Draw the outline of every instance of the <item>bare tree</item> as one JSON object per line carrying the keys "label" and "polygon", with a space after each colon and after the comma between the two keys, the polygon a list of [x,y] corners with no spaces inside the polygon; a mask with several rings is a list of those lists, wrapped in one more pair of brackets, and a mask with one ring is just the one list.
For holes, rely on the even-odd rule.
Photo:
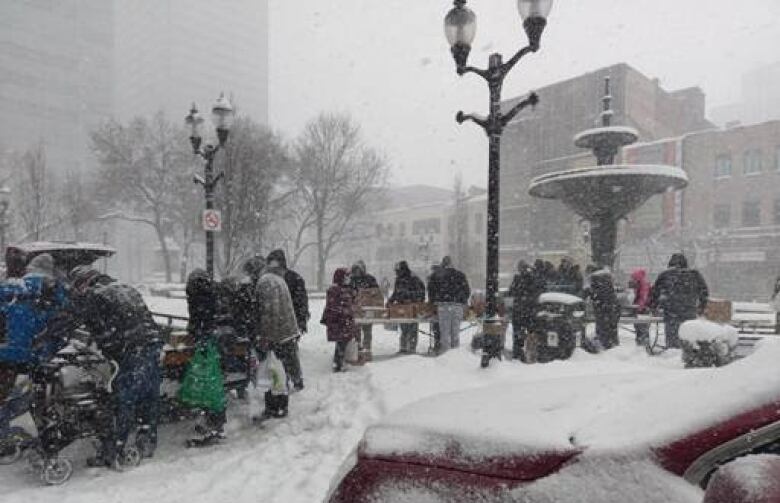
{"label": "bare tree", "polygon": [[247,117],[239,117],[233,124],[229,140],[215,161],[216,165],[224,174],[224,179],[218,190],[217,203],[222,211],[221,254],[218,266],[223,276],[232,273],[242,261],[258,251],[266,240],[268,229],[281,203],[280,180],[289,161],[286,148],[281,137]]}
{"label": "bare tree", "polygon": [[166,120],[163,113],[159,112],[150,119],[137,117],[125,125],[112,120],[104,124],[91,135],[93,149],[100,163],[99,180],[104,203],[110,206],[113,211],[108,216],[151,226],[155,232],[163,255],[166,281],[172,281],[172,266],[169,255],[167,239],[176,223],[173,217],[182,199],[182,192],[191,189],[191,154],[185,140],[186,134]]}
{"label": "bare tree", "polygon": [[51,223],[54,207],[52,195],[56,185],[47,166],[45,147],[41,142],[20,155],[16,160],[14,169],[16,173],[14,212],[18,217],[18,223],[24,239],[40,240],[45,230],[51,227]]}
{"label": "bare tree", "polygon": [[70,171],[65,175],[64,180],[61,185],[62,189],[60,193],[60,205],[62,209],[62,216],[71,229],[74,240],[81,240],[85,238],[86,226],[97,217],[98,209],[97,203],[93,197],[89,186],[82,173],[77,171]]}
{"label": "bare tree", "polygon": [[373,149],[363,144],[359,128],[348,115],[322,113],[306,125],[295,146],[295,184],[298,204],[295,216],[298,223],[295,235],[302,246],[306,245],[302,238],[309,230],[313,231],[317,255],[317,284],[319,289],[324,288],[326,262],[334,248],[342,239],[347,228],[368,206],[376,187],[385,184],[388,170],[387,161]]}

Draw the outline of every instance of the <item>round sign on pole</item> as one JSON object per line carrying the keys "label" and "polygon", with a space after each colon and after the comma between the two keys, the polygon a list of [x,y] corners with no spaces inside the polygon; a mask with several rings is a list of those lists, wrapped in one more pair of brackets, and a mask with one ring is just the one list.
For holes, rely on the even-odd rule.
{"label": "round sign on pole", "polygon": [[222,222],[220,210],[208,209],[203,211],[202,218],[202,224],[205,231],[217,232],[221,232],[222,228]]}

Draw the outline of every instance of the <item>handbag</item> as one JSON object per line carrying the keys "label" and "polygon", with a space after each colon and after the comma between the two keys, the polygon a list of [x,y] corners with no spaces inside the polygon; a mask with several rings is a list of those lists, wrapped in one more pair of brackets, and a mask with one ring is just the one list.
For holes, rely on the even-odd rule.
{"label": "handbag", "polygon": [[202,409],[213,412],[222,412],[225,408],[225,401],[224,380],[220,363],[220,358],[216,343],[211,338],[205,345],[196,350],[185,372],[181,387],[178,394],[178,398],[185,406]]}

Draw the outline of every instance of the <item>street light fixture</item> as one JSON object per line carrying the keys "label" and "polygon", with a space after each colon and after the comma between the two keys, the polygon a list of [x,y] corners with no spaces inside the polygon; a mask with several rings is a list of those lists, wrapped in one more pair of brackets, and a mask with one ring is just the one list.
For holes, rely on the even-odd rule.
{"label": "street light fixture", "polygon": [[489,138],[489,156],[486,294],[486,316],[483,324],[484,342],[481,366],[487,367],[491,358],[500,357],[502,346],[501,342],[505,327],[497,311],[498,272],[499,264],[499,192],[500,170],[500,139],[506,125],[523,109],[538,104],[538,96],[534,92],[506,112],[501,111],[501,90],[505,77],[522,57],[539,49],[541,36],[547,23],[547,17],[552,6],[552,0],[517,0],[517,6],[529,43],[504,64],[500,53],[490,55],[488,69],[480,69],[467,65],[468,55],[476,33],[476,14],[466,7],[466,0],[454,0],[454,6],[446,16],[444,22],[445,34],[450,45],[458,74],[475,73],[487,82],[489,90],[489,115],[485,117],[458,112],[455,119],[459,124],[469,120],[483,128]]}
{"label": "street light fixture", "polygon": [[195,175],[194,182],[203,186],[206,202],[206,211],[204,215],[204,224],[206,235],[206,267],[209,275],[213,280],[214,274],[214,229],[209,228],[210,223],[206,221],[217,213],[213,213],[214,191],[223,174],[214,175],[213,162],[216,152],[226,144],[234,117],[234,109],[222,92],[212,108],[212,120],[216,130],[218,141],[217,145],[208,144],[202,149],[202,131],[204,120],[198,112],[197,105],[193,102],[190,112],[185,119],[185,123],[190,129],[190,140],[194,154],[203,158],[206,162],[204,168],[204,177]]}

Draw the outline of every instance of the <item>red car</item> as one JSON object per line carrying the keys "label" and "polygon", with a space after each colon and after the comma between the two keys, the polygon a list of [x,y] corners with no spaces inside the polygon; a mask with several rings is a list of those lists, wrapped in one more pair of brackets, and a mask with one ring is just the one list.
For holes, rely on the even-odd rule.
{"label": "red car", "polygon": [[724,367],[711,369],[663,370],[632,373],[592,375],[522,383],[438,395],[402,408],[368,429],[356,451],[345,464],[328,497],[330,503],[431,502],[598,502],[702,502],[703,488],[718,467],[748,453],[780,452],[780,341],[766,340],[749,356]]}

